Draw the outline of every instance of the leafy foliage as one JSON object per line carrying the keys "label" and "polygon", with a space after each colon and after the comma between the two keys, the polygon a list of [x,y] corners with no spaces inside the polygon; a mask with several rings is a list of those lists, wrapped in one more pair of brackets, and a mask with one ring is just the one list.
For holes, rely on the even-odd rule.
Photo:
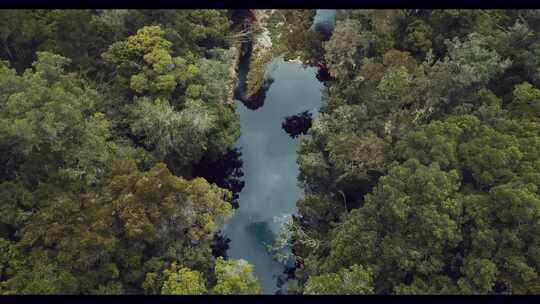
{"label": "leafy foliage", "polygon": [[248,264],[245,260],[235,260],[225,261],[219,256],[216,261],[215,271],[217,280],[217,284],[213,287],[213,293],[216,294],[229,295],[234,294],[238,295],[245,294],[260,294],[261,292],[260,288],[257,283],[257,282],[252,273],[252,266]]}
{"label": "leafy foliage", "polygon": [[306,285],[304,294],[373,294],[372,280],[369,271],[365,271],[361,266],[354,265],[347,269],[343,269],[338,272],[340,273],[330,273],[321,275],[317,277],[311,277]]}
{"label": "leafy foliage", "polygon": [[290,137],[295,138],[302,134],[306,134],[308,129],[311,127],[312,116],[309,111],[305,111],[296,115],[292,115],[284,118],[284,120],[282,123],[282,128],[288,133]]}
{"label": "leafy foliage", "polygon": [[199,272],[195,271],[192,271],[188,268],[182,268],[178,269],[174,263],[169,270],[165,270],[165,274],[168,278],[164,283],[160,294],[187,295],[200,295],[205,293],[206,291],[204,280]]}
{"label": "leafy foliage", "polygon": [[[232,194],[215,183],[226,187],[226,182],[216,179],[211,183],[193,174],[192,167],[203,161],[210,162],[229,150],[239,136],[239,117],[229,103],[234,81],[230,71],[235,48],[229,49],[229,19],[226,11],[212,10],[143,11],[135,10],[13,10],[3,12],[0,27],[0,228],[0,294],[117,294],[132,293],[201,294],[216,284],[214,242],[226,219],[232,215]],[[227,180],[234,172],[224,170],[219,179]]]}
{"label": "leafy foliage", "polygon": [[[311,28],[315,10],[275,10],[265,16],[274,52],[256,49],[247,85],[255,107],[261,105],[270,82],[263,69],[275,54],[329,68],[320,113],[309,124],[294,118],[283,126],[295,135],[303,134],[298,152],[299,180],[305,194],[297,203],[299,215],[289,218],[279,244],[293,249],[286,257],[297,263],[298,292],[309,294],[460,294],[537,293],[540,289],[540,55],[540,15],[535,10],[339,10],[331,38]],[[237,31],[231,28],[234,11],[214,10],[5,10],[0,14],[0,294],[261,294],[252,266],[242,260],[224,260],[215,249],[222,224],[231,214],[242,186],[239,153],[230,149],[240,135],[239,116],[231,106]],[[223,172],[208,173],[216,167]]]}
{"label": "leafy foliage", "polygon": [[[429,294],[534,293],[538,290],[538,265],[534,256],[537,252],[538,206],[539,137],[536,70],[539,66],[534,57],[537,27],[532,11],[523,14],[511,11],[425,10],[396,11],[391,15],[363,10],[339,12],[334,35],[325,45],[325,57],[335,79],[328,82],[323,97],[323,105],[309,132],[310,137],[303,139],[298,153],[299,179],[306,193],[298,202],[299,213],[294,230],[306,234],[292,241],[299,267],[295,270],[302,292],[338,294],[367,293]],[[375,46],[384,31],[393,41],[391,49],[379,53]],[[349,285],[355,271],[359,272],[354,285]],[[381,15],[393,16],[381,23]],[[310,237],[316,248],[305,242]]]}

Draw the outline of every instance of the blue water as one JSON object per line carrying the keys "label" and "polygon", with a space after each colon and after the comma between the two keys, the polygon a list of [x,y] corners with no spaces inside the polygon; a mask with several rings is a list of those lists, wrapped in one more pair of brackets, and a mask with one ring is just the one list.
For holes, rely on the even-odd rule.
{"label": "blue water", "polygon": [[[268,252],[264,243],[271,243],[274,234],[278,232],[279,226],[272,220],[276,216],[296,213],[296,202],[303,194],[297,183],[298,169],[296,162],[299,139],[293,139],[280,127],[284,117],[309,110],[315,115],[320,105],[323,86],[316,78],[317,69],[313,67],[303,67],[300,63],[286,62],[281,58],[275,58],[269,68],[270,76],[274,81],[267,93],[263,106],[255,110],[248,109],[240,101],[236,101],[236,108],[240,115],[241,127],[241,136],[236,145],[241,149],[242,154],[245,185],[239,197],[240,206],[231,220],[226,223],[224,230],[227,237],[231,239],[228,257],[235,259],[244,259],[254,266],[254,272],[265,294],[274,294],[277,290],[277,276],[282,275],[284,269],[283,265],[275,261]],[[319,10],[315,20],[334,20],[335,10]]]}

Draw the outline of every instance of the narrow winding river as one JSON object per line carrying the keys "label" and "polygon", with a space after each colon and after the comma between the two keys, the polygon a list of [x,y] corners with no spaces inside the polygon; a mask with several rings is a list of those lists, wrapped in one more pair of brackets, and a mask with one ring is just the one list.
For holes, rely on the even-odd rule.
{"label": "narrow winding river", "polygon": [[[263,106],[255,110],[250,110],[237,100],[236,107],[241,119],[241,136],[237,144],[242,153],[245,186],[240,194],[239,200],[240,206],[233,218],[225,224],[225,235],[231,239],[228,255],[231,258],[248,260],[254,267],[254,272],[265,294],[273,294],[278,290],[277,277],[283,273],[284,267],[273,259],[263,243],[271,243],[279,228],[273,220],[275,216],[296,213],[296,201],[302,196],[302,189],[297,186],[298,167],[296,163],[296,152],[299,139],[293,139],[280,127],[284,117],[308,110],[315,114],[320,106],[323,84],[316,79],[317,69],[312,67],[304,68],[300,63],[286,62],[281,58],[275,58],[270,66],[270,74],[274,81],[267,93]],[[315,22],[322,20],[334,20],[334,10],[318,10]]]}

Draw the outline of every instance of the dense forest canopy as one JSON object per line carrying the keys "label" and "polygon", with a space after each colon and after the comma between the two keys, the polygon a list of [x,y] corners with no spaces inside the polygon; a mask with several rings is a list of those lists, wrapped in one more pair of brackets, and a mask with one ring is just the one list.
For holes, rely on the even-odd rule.
{"label": "dense forest canopy", "polygon": [[[217,250],[223,240],[219,234],[224,221],[232,215],[235,194],[242,189],[239,153],[231,148],[240,135],[239,117],[228,101],[234,80],[230,74],[236,43],[231,37],[231,11],[222,10],[1,10],[0,15],[1,49],[0,78],[0,292],[7,294],[42,294],[49,293],[94,294],[145,293],[151,294],[260,293],[250,265],[241,260],[215,260],[224,250]],[[234,161],[234,166],[222,169],[223,178],[217,181],[211,177],[219,173],[200,170],[201,162],[219,163],[225,160]]]}
{"label": "dense forest canopy", "polygon": [[470,10],[339,10],[332,39],[324,43],[324,59],[334,79],[327,82],[320,113],[314,120],[308,137],[302,138],[298,158],[301,182],[307,194],[297,204],[300,214],[294,221],[295,232],[290,240],[296,254],[298,286],[297,291],[309,294],[329,294],[536,293],[540,292],[540,111],[539,53],[540,13],[536,11]]}
{"label": "dense forest canopy", "polygon": [[[298,212],[287,226],[286,242],[292,249],[296,282],[287,292],[302,294],[525,294],[540,293],[540,10],[338,10],[332,35],[327,29],[311,29],[315,10],[278,10],[266,15],[266,27],[272,38],[272,53],[259,48],[247,81],[248,90],[258,91],[267,59],[279,55],[321,68],[317,78],[324,80],[323,105],[313,119],[307,111],[285,118],[283,129],[301,140],[297,159],[304,196],[297,202]],[[227,259],[221,227],[239,206],[237,197],[243,186],[241,152],[233,147],[240,135],[240,119],[231,100],[236,81],[234,71],[244,31],[241,18],[257,22],[248,10],[4,10],[0,11],[0,294],[257,294],[262,292],[247,261]]]}

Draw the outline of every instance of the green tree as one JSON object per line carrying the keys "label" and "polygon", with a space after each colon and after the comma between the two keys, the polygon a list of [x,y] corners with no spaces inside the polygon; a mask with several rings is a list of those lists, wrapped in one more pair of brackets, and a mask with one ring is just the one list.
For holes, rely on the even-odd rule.
{"label": "green tree", "polygon": [[158,26],[145,26],[137,31],[138,34],[130,36],[127,40],[116,42],[109,47],[109,48],[102,56],[105,61],[116,68],[116,78],[117,82],[120,87],[137,94],[147,94],[158,97],[169,98],[178,86],[183,87],[191,97],[198,97],[199,93],[195,87],[190,88],[186,86],[186,81],[194,77],[199,73],[199,69],[191,62],[187,59],[182,57],[172,57],[172,43],[164,38],[165,32]]}
{"label": "green tree", "polygon": [[173,263],[170,268],[165,270],[165,275],[169,278],[165,281],[161,290],[161,294],[176,295],[201,295],[206,293],[206,289],[204,280],[202,276],[199,272],[190,270],[189,268],[183,267],[178,267]]}
{"label": "green tree", "polygon": [[[33,69],[29,69],[21,76],[16,76],[15,72],[4,65],[0,67],[3,78],[1,98],[0,130],[0,145],[9,152],[4,154],[0,162],[17,171],[19,179],[28,186],[35,186],[41,180],[54,176],[64,179],[89,183],[96,182],[105,172],[111,156],[120,151],[111,138],[109,131],[110,123],[103,114],[95,111],[95,105],[101,102],[99,94],[73,75],[65,73],[63,66],[70,62],[68,58],[45,52],[38,54],[38,59],[33,65]],[[6,178],[10,179],[13,174],[8,171]]]}
{"label": "green tree", "polygon": [[396,285],[404,281],[406,276],[419,277],[430,277],[444,273],[444,265],[454,263],[449,251],[463,240],[458,226],[461,221],[461,203],[456,196],[459,185],[459,175],[454,171],[447,173],[440,170],[437,163],[427,167],[412,159],[403,164],[392,168],[387,176],[381,177],[372,194],[368,194],[363,207],[352,211],[348,218],[336,232],[331,243],[331,253],[327,263],[329,270],[356,264],[367,265],[373,269],[375,292],[380,293],[390,293]]}
{"label": "green tree", "polygon": [[[300,215],[295,220],[295,228],[306,235],[291,241],[300,265],[295,273],[302,288],[325,280],[339,282],[339,273],[354,265],[370,268],[374,293],[424,294],[491,293],[535,293],[540,285],[535,254],[538,250],[536,209],[540,147],[537,118],[538,57],[537,42],[540,17],[535,12],[450,10],[407,10],[390,12],[355,11],[338,11],[334,36],[325,45],[325,58],[336,79],[326,83],[320,114],[314,119],[309,138],[302,139],[298,153],[299,179],[306,195],[297,202]],[[306,244],[308,239],[318,246]]]}
{"label": "green tree", "polygon": [[428,24],[421,20],[416,20],[409,24],[406,31],[405,41],[404,42],[405,46],[415,54],[417,54],[418,58],[423,58],[432,47],[432,40],[433,30]]}
{"label": "green tree", "polygon": [[185,109],[179,112],[175,110],[166,100],[158,99],[152,101],[148,98],[139,98],[131,109],[131,130],[134,134],[138,134],[144,136],[148,147],[154,147],[157,153],[160,157],[164,157],[169,153],[175,151],[178,156],[178,160],[185,165],[198,161],[204,154],[208,146],[208,139],[207,135],[213,127],[214,122],[216,118],[202,102],[194,100],[189,100],[186,105]]}
{"label": "green tree", "polygon": [[333,77],[342,78],[346,79],[350,75],[359,73],[360,69],[360,61],[364,55],[363,50],[365,47],[362,35],[362,28],[360,22],[356,20],[350,20],[348,19],[344,21],[337,21],[335,27],[332,37],[329,41],[324,43],[325,55],[325,59],[329,67],[329,71]]}
{"label": "green tree", "polygon": [[266,23],[272,39],[272,51],[277,55],[283,55],[285,59],[295,59],[299,58],[304,64],[314,65],[321,61],[324,55],[323,42],[324,37],[323,34],[312,29],[313,21],[316,14],[315,10],[302,9],[304,10],[273,10],[270,15],[269,19]]}
{"label": "green tree", "polygon": [[540,119],[540,90],[539,90],[528,83],[523,83],[514,87],[513,94],[513,100],[510,106],[510,110],[513,116],[523,118]]}
{"label": "green tree", "polygon": [[373,284],[370,271],[359,265],[354,265],[347,269],[342,269],[337,273],[329,273],[314,277],[310,277],[304,288],[304,294],[324,295],[325,294],[373,294]]}
{"label": "green tree", "polygon": [[52,31],[51,25],[48,21],[48,11],[44,10],[3,10],[1,14],[0,38],[2,45],[0,52],[2,59],[9,60],[11,63],[19,72],[31,66],[31,63],[35,61],[36,57],[36,52],[40,46],[44,44],[50,36]]}
{"label": "green tree", "polygon": [[4,239],[0,239],[2,251],[1,257],[2,263],[2,277],[0,281],[0,294],[74,294],[78,288],[76,278],[71,274],[58,268],[57,265],[49,260],[45,252],[40,250],[34,250],[29,256],[25,257],[19,248],[14,244]]}
{"label": "green tree", "polygon": [[191,52],[199,56],[203,56],[207,50],[217,47],[224,48],[228,47],[230,33],[229,33],[231,21],[229,20],[227,10],[202,9],[196,10],[181,10],[159,9],[154,9],[150,10],[130,10],[126,18],[130,22],[126,25],[128,29],[132,33],[145,26],[152,25],[159,25],[165,32],[165,38],[172,42],[172,48],[174,53],[183,56]]}
{"label": "green tree", "polygon": [[260,294],[261,290],[252,272],[252,266],[243,260],[232,260],[226,261],[219,257],[216,260],[215,271],[217,282],[211,291],[215,294],[228,295],[234,294],[236,295],[243,294]]}
{"label": "green tree", "polygon": [[[0,63],[0,294],[86,294],[161,293],[177,292],[176,275],[191,275],[202,286],[186,293],[201,293],[207,283],[215,281],[213,247],[214,237],[232,211],[230,205],[231,193],[199,178],[189,180],[173,175],[162,161],[172,164],[180,162],[183,170],[171,166],[174,174],[191,177],[190,167],[204,156],[217,157],[239,137],[239,115],[228,105],[234,81],[230,69],[234,50],[227,50],[229,22],[226,11],[210,10],[191,11],[79,10],[68,11],[14,10],[2,13],[0,36],[0,58],[9,60]],[[176,261],[182,261],[182,269],[173,269]]]}
{"label": "green tree", "polygon": [[[19,246],[36,254],[43,254],[48,258],[32,259],[29,266],[66,275],[61,280],[69,278],[75,282],[71,285],[58,285],[65,289],[75,284],[69,292],[87,293],[121,293],[125,287],[140,292],[144,289],[151,289],[156,283],[160,291],[163,278],[152,281],[153,273],[163,273],[167,264],[173,261],[182,260],[186,267],[210,269],[213,261],[210,248],[214,235],[231,212],[228,192],[208,183],[203,179],[186,180],[173,176],[162,163],[147,172],[140,172],[133,160],[116,160],[112,175],[104,181],[103,187],[97,193],[77,194],[65,193],[51,197],[44,207],[33,214],[31,220],[22,230]],[[32,280],[24,270],[13,280],[23,288]]]}

